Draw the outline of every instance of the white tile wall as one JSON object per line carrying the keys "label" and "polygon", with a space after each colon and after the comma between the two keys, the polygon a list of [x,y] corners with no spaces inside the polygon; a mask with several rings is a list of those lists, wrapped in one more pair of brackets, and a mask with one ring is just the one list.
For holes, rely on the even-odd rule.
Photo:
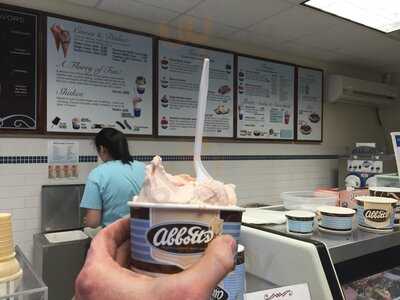
{"label": "white tile wall", "polygon": [[[335,170],[337,166],[337,160],[259,160],[257,161],[206,161],[205,166],[212,176],[224,182],[233,183],[237,186],[237,193],[240,206],[252,203],[277,204],[280,200],[279,196],[282,191],[311,189],[320,186],[329,186],[335,183]],[[67,184],[84,183],[88,173],[97,165],[93,163],[81,163],[79,167],[80,175],[78,179],[48,180],[47,175],[47,164],[38,164],[0,165],[0,212],[10,212],[13,216],[13,227],[15,242],[21,247],[28,257],[32,258],[33,234],[40,232],[41,210],[40,194],[42,184]],[[207,143],[204,148],[206,154],[282,154],[284,148],[285,154],[309,154],[310,145],[294,146],[263,144],[237,144]],[[159,154],[190,155],[192,150],[192,142],[180,142],[131,140],[130,145],[132,154],[141,155]],[[47,139],[9,138],[0,138],[0,156],[19,155],[47,155]],[[175,162],[165,162],[166,168],[172,174],[184,173],[194,175],[192,163],[185,161],[177,161]],[[80,155],[92,155],[96,153],[91,140],[87,139],[79,140]],[[314,147],[314,153],[318,153],[319,145]]]}

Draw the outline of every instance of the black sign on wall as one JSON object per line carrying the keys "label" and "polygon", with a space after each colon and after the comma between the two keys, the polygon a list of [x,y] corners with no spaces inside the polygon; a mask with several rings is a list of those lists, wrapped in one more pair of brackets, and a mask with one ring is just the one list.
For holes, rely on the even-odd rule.
{"label": "black sign on wall", "polygon": [[37,129],[37,29],[38,17],[33,14],[0,8],[0,114],[0,129]]}

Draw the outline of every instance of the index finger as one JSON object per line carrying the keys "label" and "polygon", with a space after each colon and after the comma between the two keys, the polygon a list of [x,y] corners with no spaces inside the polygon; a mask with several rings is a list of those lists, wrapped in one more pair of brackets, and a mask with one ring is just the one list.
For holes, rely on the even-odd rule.
{"label": "index finger", "polygon": [[130,230],[129,223],[129,218],[125,218],[117,221],[113,223],[104,229],[100,231],[100,232],[95,238],[92,243],[93,248],[98,250],[101,252],[107,252],[110,256],[114,258],[116,257],[118,248],[123,245],[125,241],[129,240]]}

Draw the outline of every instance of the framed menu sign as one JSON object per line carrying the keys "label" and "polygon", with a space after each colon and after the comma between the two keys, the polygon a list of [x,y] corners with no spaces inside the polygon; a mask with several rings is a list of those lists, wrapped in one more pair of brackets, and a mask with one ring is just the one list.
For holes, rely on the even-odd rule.
{"label": "framed menu sign", "polygon": [[297,112],[298,116],[297,133],[297,140],[302,141],[322,141],[322,133],[323,113],[322,109],[323,105],[323,72],[324,71],[300,67],[298,69],[298,105]]}
{"label": "framed menu sign", "polygon": [[51,17],[47,17],[47,132],[63,132],[94,133],[105,127],[113,127],[127,134],[148,135],[153,134],[153,84],[152,79],[153,39],[150,37],[69,20]]}
{"label": "framed menu sign", "polygon": [[237,76],[238,80],[237,89],[238,96],[237,119],[237,137],[247,139],[259,139],[290,140],[294,140],[294,75],[295,70],[294,66],[265,60],[242,56],[238,56],[238,61]]}
{"label": "framed menu sign", "polygon": [[36,130],[37,128],[37,58],[37,33],[38,17],[37,15],[12,9],[0,8],[0,96],[0,129]]}
{"label": "framed menu sign", "polygon": [[234,137],[233,122],[234,100],[233,93],[233,77],[234,55],[230,53],[160,40],[159,44],[158,69],[158,136],[194,136],[195,131],[199,86],[203,62],[206,57],[210,59],[209,86],[204,133],[206,137]]}

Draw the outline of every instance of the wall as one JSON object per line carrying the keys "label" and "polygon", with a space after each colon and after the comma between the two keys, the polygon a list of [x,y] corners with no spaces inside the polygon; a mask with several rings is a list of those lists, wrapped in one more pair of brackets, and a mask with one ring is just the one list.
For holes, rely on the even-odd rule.
{"label": "wall", "polygon": [[[331,186],[335,184],[338,161],[334,156],[346,153],[356,141],[375,141],[382,145],[384,140],[373,109],[358,106],[325,104],[324,121],[324,142],[320,144],[256,143],[206,143],[204,147],[205,155],[243,155],[242,160],[224,160],[206,161],[205,166],[215,178],[236,184],[240,204],[246,204],[255,202],[272,204],[280,201],[279,196],[280,192],[290,190],[304,190],[320,186]],[[4,0],[0,2],[28,7],[95,21],[155,34],[165,37],[191,41],[244,53],[321,68],[328,73],[338,73],[378,81],[381,75],[372,71],[337,65],[330,65],[302,57],[287,56],[280,53],[275,53],[255,45],[239,43],[181,31],[161,25],[145,22],[65,3],[59,0]],[[95,165],[94,163],[80,163],[80,177],[76,180],[49,182],[47,178],[47,163],[37,164],[0,164],[0,211],[11,211],[13,215],[13,223],[16,241],[30,258],[32,250],[32,234],[39,231],[40,217],[40,192],[42,184],[65,183],[83,183],[88,173]],[[162,140],[136,139],[129,142],[133,154],[140,155],[191,155],[193,146],[191,141],[181,142]],[[36,155],[47,156],[47,138],[37,137],[6,136],[2,135],[0,139],[0,156]],[[188,161],[167,161],[166,166],[171,173],[193,173],[192,163]],[[267,155],[327,155],[316,159],[298,159],[276,160]],[[89,139],[85,138],[80,140],[80,155],[94,155],[95,151]],[[251,157],[255,155],[263,155],[263,157]]]}

